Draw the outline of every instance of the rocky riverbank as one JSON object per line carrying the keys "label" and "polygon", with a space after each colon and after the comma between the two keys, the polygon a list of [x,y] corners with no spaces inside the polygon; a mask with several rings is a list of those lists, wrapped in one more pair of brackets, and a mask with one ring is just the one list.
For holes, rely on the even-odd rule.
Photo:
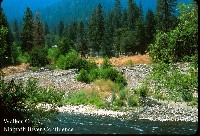
{"label": "rocky riverbank", "polygon": [[[176,102],[178,103],[173,102],[159,101],[153,99],[147,98],[145,101],[146,105],[143,105],[140,109],[131,110],[123,112],[118,111],[114,111],[103,109],[97,109],[93,106],[86,106],[82,105],[76,106],[69,105],[55,108],[60,112],[63,112],[79,114],[93,115],[114,117],[131,120],[144,119],[155,121],[187,121],[198,122],[198,109],[187,105],[187,103],[183,102]],[[41,71],[37,72],[26,71],[18,74],[7,76],[4,78],[7,82],[13,78],[22,80],[25,84],[30,77],[37,78],[39,81],[39,86],[44,87],[54,87],[61,90],[65,91],[66,93],[78,91],[83,89],[86,87],[92,87],[92,84],[87,84],[79,82],[76,79],[78,73],[76,69],[66,70],[49,70],[41,69]],[[128,84],[128,87],[132,90],[141,86],[141,81],[145,79],[148,76],[152,69],[153,68],[149,65],[144,64],[140,64],[133,67],[120,67],[116,68],[125,76]],[[177,67],[183,72],[184,72],[189,68],[188,64],[178,64],[174,66]],[[39,107],[44,106],[51,107],[51,105],[45,104],[41,105],[38,105]]]}
{"label": "rocky riverbank", "polygon": [[[198,122],[198,110],[197,108],[193,108],[190,106],[186,106],[188,105],[184,102],[180,102],[176,103],[172,102],[160,101],[150,105],[138,108],[133,110],[121,111],[115,111],[104,109],[98,109],[91,105],[77,105],[79,106],[68,105],[60,107],[55,106],[55,110],[62,113],[79,114],[87,115],[91,116],[95,116],[110,117],[117,118],[125,120],[135,121],[140,119],[144,119],[152,121],[179,121],[194,122]],[[50,110],[52,106],[51,104],[49,104],[41,103],[37,105],[37,108],[42,108],[45,110]]]}

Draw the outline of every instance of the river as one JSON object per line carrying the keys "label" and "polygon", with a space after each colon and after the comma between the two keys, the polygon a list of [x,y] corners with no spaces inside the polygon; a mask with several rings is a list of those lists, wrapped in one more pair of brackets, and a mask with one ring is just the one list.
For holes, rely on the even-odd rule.
{"label": "river", "polygon": [[44,123],[46,127],[47,128],[48,128],[47,134],[182,134],[186,134],[190,135],[191,134],[195,134],[198,128],[198,123],[190,122],[157,122],[159,121],[154,122],[146,120],[130,121],[117,119],[115,118],[104,117],[94,116],[78,115],[62,113],[60,113],[55,116],[56,120],[49,120],[45,122]]}

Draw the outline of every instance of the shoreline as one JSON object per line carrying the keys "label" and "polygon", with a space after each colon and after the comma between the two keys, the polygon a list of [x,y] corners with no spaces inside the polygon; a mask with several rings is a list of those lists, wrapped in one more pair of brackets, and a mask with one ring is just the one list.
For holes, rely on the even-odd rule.
{"label": "shoreline", "polygon": [[[77,105],[79,106],[68,105],[60,107],[55,108],[57,112],[62,113],[74,114],[77,115],[77,114],[82,115],[94,116],[109,117],[116,118],[124,120],[132,121],[143,120],[158,121],[162,122],[169,121],[175,121],[194,122],[198,122],[198,110],[199,109],[188,106],[184,103],[175,103],[171,102],[167,104],[164,101],[164,103],[152,106],[146,106],[138,108],[133,110],[123,111],[116,111],[104,109],[98,109],[91,105]],[[47,111],[51,109],[52,105],[44,103],[41,103],[36,106],[37,108],[41,108]]]}

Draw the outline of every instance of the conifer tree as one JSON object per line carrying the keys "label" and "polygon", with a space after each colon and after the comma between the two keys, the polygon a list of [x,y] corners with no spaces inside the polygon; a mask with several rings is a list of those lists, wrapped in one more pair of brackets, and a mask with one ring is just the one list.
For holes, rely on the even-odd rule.
{"label": "conifer tree", "polygon": [[59,26],[59,36],[62,37],[63,37],[64,29],[64,25],[63,21],[60,21]]}
{"label": "conifer tree", "polygon": [[124,28],[128,28],[128,24],[127,19],[128,21],[127,14],[127,10],[125,9],[123,10],[122,19],[122,27]]}
{"label": "conifer tree", "polygon": [[117,29],[121,27],[121,15],[122,17],[121,8],[121,0],[115,0],[114,11],[114,25],[115,29]]}
{"label": "conifer tree", "polygon": [[92,14],[88,23],[87,32],[87,36],[90,52],[90,53],[94,53],[95,51],[95,47],[97,47],[97,45],[96,38],[97,40],[96,35],[96,30],[97,32],[96,25],[96,9],[95,9]]}
{"label": "conifer tree", "polygon": [[149,44],[153,42],[154,36],[156,31],[155,26],[156,28],[156,19],[154,14],[152,10],[150,9],[149,8],[146,14],[146,19],[147,33],[147,44]]}
{"label": "conifer tree", "polygon": [[17,19],[14,19],[13,28],[13,35],[16,43],[19,43],[20,38],[19,29],[18,23]]}
{"label": "conifer tree", "polygon": [[101,4],[99,4],[97,10],[97,19],[96,17],[97,21],[96,19],[97,23],[96,21],[97,25],[96,27],[97,31],[96,32],[97,37],[96,41],[97,39],[97,48],[96,46],[98,55],[99,55],[99,53],[103,45],[104,39],[105,27],[103,13]]}
{"label": "conifer tree", "polygon": [[45,22],[45,37],[47,34],[51,34],[50,33],[49,27],[47,22]]}
{"label": "conifer tree", "polygon": [[139,15],[138,8],[134,0],[129,0],[128,3],[128,10],[127,14],[128,22],[128,28],[132,30],[134,29],[136,20],[138,19]]}
{"label": "conifer tree", "polygon": [[2,41],[6,42],[4,44],[0,44],[0,48],[2,49],[1,54],[3,56],[1,61],[3,62],[1,62],[2,64],[0,65],[4,66],[2,65],[7,65],[11,64],[12,57],[11,55],[11,51],[13,39],[13,36],[10,29],[6,16],[4,13],[2,8],[0,6],[0,27],[2,30],[2,36],[3,40],[4,38],[6,39]]}
{"label": "conifer tree", "polygon": [[177,21],[176,20],[172,20],[172,18],[176,17],[174,16],[176,4],[177,0],[157,0],[156,12],[157,24],[157,29],[165,32],[169,31],[170,28],[175,27],[171,25],[173,21]]}
{"label": "conifer tree", "polygon": [[39,13],[38,12],[35,16],[34,23],[34,46],[40,47],[44,47],[45,46],[45,42],[44,31],[43,25],[39,17]]}
{"label": "conifer tree", "polygon": [[22,49],[23,51],[30,52],[34,45],[34,27],[33,14],[29,7],[28,6],[25,12],[25,14],[23,18],[23,26],[21,34],[21,38],[19,39],[21,39]]}
{"label": "conifer tree", "polygon": [[76,45],[76,49],[79,53],[80,51],[81,56],[85,57],[85,56],[87,53],[87,48],[85,36],[85,32],[83,22],[81,21],[78,25],[77,32]]}

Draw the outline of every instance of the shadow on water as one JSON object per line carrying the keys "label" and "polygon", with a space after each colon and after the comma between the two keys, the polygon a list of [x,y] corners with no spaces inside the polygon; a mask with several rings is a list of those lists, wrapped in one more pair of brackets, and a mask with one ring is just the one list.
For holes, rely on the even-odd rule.
{"label": "shadow on water", "polygon": [[195,134],[198,128],[198,123],[190,122],[157,122],[159,121],[154,122],[146,120],[131,121],[116,119],[117,118],[101,117],[95,116],[77,115],[62,113],[61,113],[56,116],[57,120],[58,121],[48,121],[44,122],[45,126],[50,129],[48,129],[47,133],[50,134],[190,134]]}

